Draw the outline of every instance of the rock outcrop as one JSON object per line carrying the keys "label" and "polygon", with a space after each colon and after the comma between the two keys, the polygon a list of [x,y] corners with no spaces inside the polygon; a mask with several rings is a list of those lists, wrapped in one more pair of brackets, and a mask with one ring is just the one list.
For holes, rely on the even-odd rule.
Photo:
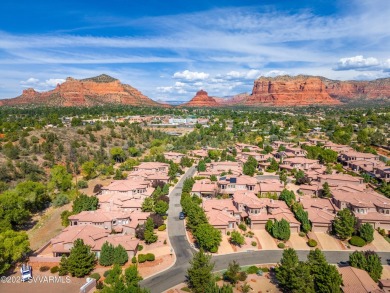
{"label": "rock outcrop", "polygon": [[221,106],[214,98],[210,97],[206,91],[202,90],[201,90],[196,93],[196,94],[190,101],[179,106],[182,107],[217,107]]}
{"label": "rock outcrop", "polygon": [[331,97],[348,102],[348,100],[363,99],[390,99],[390,78],[386,78],[378,79],[370,81],[343,81],[333,80],[322,78],[323,81],[326,87],[326,91],[328,92]]}
{"label": "rock outcrop", "polygon": [[118,104],[140,106],[158,106],[167,107],[167,105],[162,105],[150,99],[134,88],[129,85],[123,84],[118,80],[105,74],[96,77],[78,80],[73,78],[68,77],[64,83],[60,84],[53,90],[46,92],[38,92],[33,89],[27,89],[23,91],[22,95],[12,99],[2,100],[2,105],[12,106],[25,105],[67,106],[90,106],[112,104]]}
{"label": "rock outcrop", "polygon": [[254,82],[252,94],[243,99],[240,103],[249,106],[263,105],[276,106],[295,106],[318,105],[336,105],[341,103],[330,96],[326,90],[326,86],[319,77],[304,76],[300,75],[295,77],[287,76],[279,76],[274,78],[268,77],[261,77]]}

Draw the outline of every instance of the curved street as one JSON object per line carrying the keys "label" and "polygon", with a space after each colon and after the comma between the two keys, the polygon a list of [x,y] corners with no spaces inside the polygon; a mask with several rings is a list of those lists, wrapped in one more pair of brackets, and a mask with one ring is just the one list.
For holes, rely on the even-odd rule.
{"label": "curved street", "polygon": [[[183,220],[179,220],[179,214],[181,210],[180,199],[184,180],[189,177],[193,176],[195,172],[195,167],[191,167],[180,180],[170,194],[170,201],[168,215],[168,235],[176,256],[176,262],[172,267],[158,274],[147,278],[140,283],[142,287],[149,288],[152,293],[160,293],[185,281],[186,272],[190,264],[189,263],[195,250],[187,240],[186,233]],[[213,256],[212,259],[215,264],[215,271],[226,269],[231,261],[236,260],[241,266],[266,263],[275,263],[279,262],[282,256],[283,250],[259,250],[257,251],[252,251]],[[342,261],[347,261],[349,258],[350,251],[323,251],[329,263],[336,263]],[[382,260],[382,264],[387,264],[387,259],[390,258],[390,253],[384,252],[377,252]],[[296,250],[300,260],[305,260],[310,250]]]}

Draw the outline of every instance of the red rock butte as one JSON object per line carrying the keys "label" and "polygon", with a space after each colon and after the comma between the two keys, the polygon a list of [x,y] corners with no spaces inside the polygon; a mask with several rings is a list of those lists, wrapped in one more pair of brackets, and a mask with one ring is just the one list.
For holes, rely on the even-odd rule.
{"label": "red rock butte", "polygon": [[190,101],[179,106],[182,107],[219,107],[221,106],[214,98],[210,97],[206,91],[202,90],[201,90],[196,93],[196,94]]}
{"label": "red rock butte", "polygon": [[96,77],[78,80],[73,78],[68,77],[64,83],[58,84],[56,88],[50,91],[44,92],[38,92],[31,88],[23,91],[22,95],[12,99],[2,100],[0,105],[14,106],[31,105],[64,106],[91,106],[111,104],[118,104],[140,106],[152,106],[167,107],[167,105],[162,105],[152,100],[144,95],[139,91],[129,85],[123,84],[118,80],[107,75],[103,74]]}

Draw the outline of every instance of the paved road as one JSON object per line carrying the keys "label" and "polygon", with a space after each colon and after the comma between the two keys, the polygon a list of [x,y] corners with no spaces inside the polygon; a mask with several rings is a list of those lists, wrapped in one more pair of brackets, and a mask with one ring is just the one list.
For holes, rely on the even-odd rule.
{"label": "paved road", "polygon": [[[196,169],[192,166],[174,188],[170,194],[170,204],[168,214],[168,235],[176,255],[176,263],[169,269],[156,275],[146,279],[141,282],[141,286],[150,289],[152,293],[160,293],[185,281],[185,277],[192,255],[195,251],[190,245],[187,240],[185,232],[184,221],[179,220],[178,216],[181,209],[180,200],[184,179],[193,175]],[[268,251],[262,250],[257,251],[252,251],[222,255],[212,256],[215,263],[215,271],[226,269],[229,263],[234,260],[238,261],[241,266],[266,263],[276,263],[280,261],[283,251],[281,250],[272,250]],[[329,263],[335,263],[348,260],[350,252],[344,251],[323,251]],[[296,252],[301,260],[306,260],[309,249]],[[382,259],[382,264],[387,264],[386,260],[390,258],[390,253],[383,253],[379,252],[378,254]]]}
{"label": "paved road", "polygon": [[150,289],[152,293],[160,293],[180,283],[184,280],[189,261],[195,251],[187,240],[185,230],[184,221],[179,219],[179,214],[182,210],[180,203],[180,199],[184,180],[189,177],[193,176],[195,172],[195,167],[191,167],[176,185],[169,195],[170,200],[168,214],[168,235],[176,256],[176,262],[171,268],[161,273],[146,279],[141,282],[141,286],[145,287]]}

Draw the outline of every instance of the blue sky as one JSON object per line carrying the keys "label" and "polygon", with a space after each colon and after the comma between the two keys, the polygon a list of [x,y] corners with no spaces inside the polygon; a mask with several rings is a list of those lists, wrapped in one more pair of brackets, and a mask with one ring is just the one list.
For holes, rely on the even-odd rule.
{"label": "blue sky", "polygon": [[269,1],[241,0],[199,1],[147,1],[112,0],[108,1],[45,1],[39,0],[29,1],[3,0],[0,12],[0,99],[18,96],[24,88],[32,87],[40,91],[52,89],[67,77],[84,78],[106,73],[135,87],[151,98],[157,100],[190,100],[198,89],[203,89],[216,96],[225,96],[251,91],[254,80],[260,76],[291,75],[303,74],[320,75],[334,79],[372,79],[390,76],[390,0],[356,0],[330,1],[319,0],[295,1],[291,0]]}

